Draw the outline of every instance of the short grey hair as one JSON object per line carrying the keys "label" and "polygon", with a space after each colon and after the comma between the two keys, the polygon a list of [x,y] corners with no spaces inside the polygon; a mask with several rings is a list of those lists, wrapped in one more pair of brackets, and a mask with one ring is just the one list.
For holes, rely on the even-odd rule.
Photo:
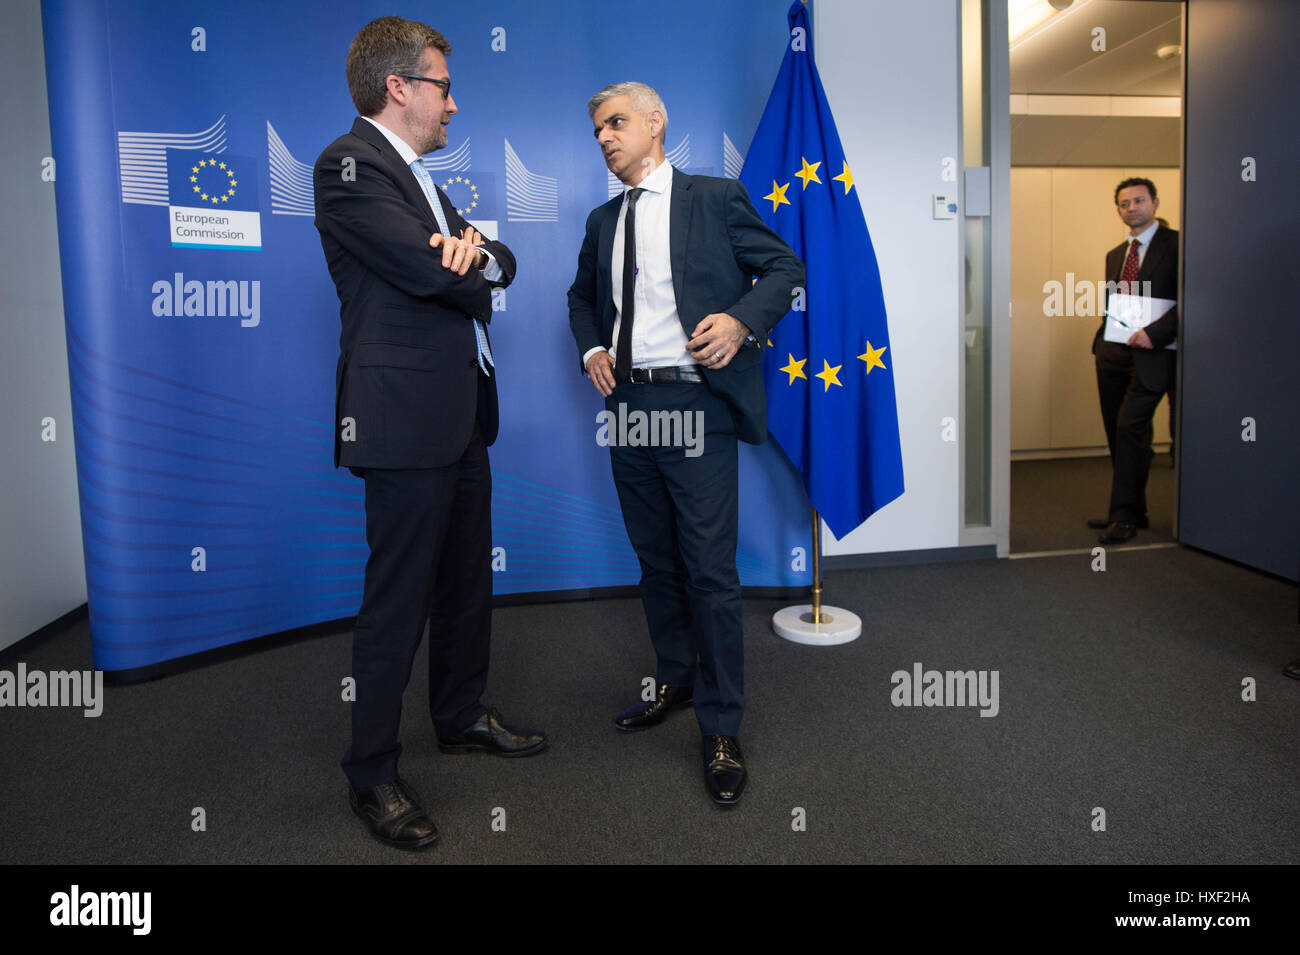
{"label": "short grey hair", "polygon": [[644,115],[657,109],[663,117],[663,132],[666,140],[666,131],[668,123],[668,116],[666,108],[659,94],[647,84],[634,81],[626,81],[606,86],[588,101],[588,116],[594,118],[595,113],[603,103],[614,97],[626,94],[630,97],[630,101],[633,108]]}

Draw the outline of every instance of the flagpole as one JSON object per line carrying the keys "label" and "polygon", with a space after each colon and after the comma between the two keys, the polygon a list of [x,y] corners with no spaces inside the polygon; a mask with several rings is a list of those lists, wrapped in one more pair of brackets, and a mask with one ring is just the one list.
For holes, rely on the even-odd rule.
{"label": "flagpole", "polygon": [[822,624],[821,606],[822,588],[820,564],[820,528],[821,518],[814,506],[812,513],[813,577],[811,615],[811,622],[815,624]]}
{"label": "flagpole", "polygon": [[861,636],[862,626],[861,618],[853,612],[834,606],[823,606],[822,602],[820,514],[812,508],[812,603],[782,608],[773,615],[772,626],[778,635],[789,641],[806,645],[829,646],[850,642]]}

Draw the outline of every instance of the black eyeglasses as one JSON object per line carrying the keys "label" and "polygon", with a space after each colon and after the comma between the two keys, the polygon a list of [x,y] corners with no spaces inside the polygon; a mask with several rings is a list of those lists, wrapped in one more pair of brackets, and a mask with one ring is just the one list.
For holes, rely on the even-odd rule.
{"label": "black eyeglasses", "polygon": [[437,79],[418,75],[404,74],[394,74],[410,80],[419,80],[432,83],[440,87],[445,99],[450,97],[451,80],[447,79]]}

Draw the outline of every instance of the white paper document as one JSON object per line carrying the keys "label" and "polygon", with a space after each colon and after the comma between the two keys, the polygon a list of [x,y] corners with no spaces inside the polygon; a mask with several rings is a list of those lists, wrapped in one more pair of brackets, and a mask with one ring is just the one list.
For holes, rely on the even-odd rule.
{"label": "white paper document", "polygon": [[[1123,294],[1113,294],[1109,296],[1104,336],[1105,341],[1125,344],[1135,331],[1144,328],[1167,313],[1177,305],[1175,300]],[[1172,343],[1165,348],[1172,349],[1176,346]]]}

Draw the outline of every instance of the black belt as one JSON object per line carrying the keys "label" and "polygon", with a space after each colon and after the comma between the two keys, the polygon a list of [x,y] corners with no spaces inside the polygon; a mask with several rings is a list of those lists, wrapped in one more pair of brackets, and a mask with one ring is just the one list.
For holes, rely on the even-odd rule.
{"label": "black belt", "polygon": [[671,366],[651,368],[631,368],[628,381],[637,384],[674,383],[681,382],[700,383],[704,382],[704,378],[696,366]]}

